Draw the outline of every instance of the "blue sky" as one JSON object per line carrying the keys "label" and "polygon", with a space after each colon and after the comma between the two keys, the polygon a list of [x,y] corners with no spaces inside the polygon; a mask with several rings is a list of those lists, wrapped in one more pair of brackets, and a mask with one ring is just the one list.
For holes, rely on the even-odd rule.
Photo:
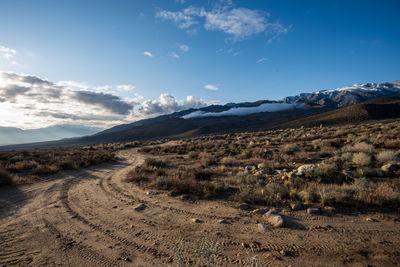
{"label": "blue sky", "polygon": [[[99,93],[93,113],[101,114],[101,108],[120,118],[113,117],[112,122],[116,123],[125,122],[186,107],[194,107],[217,101],[221,103],[251,101],[262,99],[278,99],[291,95],[323,89],[331,89],[356,83],[393,81],[399,79],[400,39],[399,1],[249,1],[222,1],[218,0],[202,1],[165,0],[153,1],[106,1],[0,0],[0,70],[4,72],[39,77],[67,90]],[[35,121],[32,116],[39,117],[38,112],[24,113],[20,113],[18,126],[30,128],[26,121],[42,125],[61,123],[62,119],[51,116]],[[125,111],[117,113],[103,102],[111,95],[131,104],[135,112],[128,115]],[[85,121],[98,126],[108,127],[97,121],[79,119],[73,120],[72,116],[65,121],[81,123]],[[7,108],[11,115],[16,107],[16,102],[24,102],[20,93]],[[13,125],[12,120],[0,119],[2,125]],[[12,82],[10,76],[1,85],[5,88]],[[18,78],[19,86],[30,87],[19,78]],[[39,105],[41,115],[45,107]],[[54,105],[53,113],[58,110]],[[80,103],[86,103],[80,98]]]}

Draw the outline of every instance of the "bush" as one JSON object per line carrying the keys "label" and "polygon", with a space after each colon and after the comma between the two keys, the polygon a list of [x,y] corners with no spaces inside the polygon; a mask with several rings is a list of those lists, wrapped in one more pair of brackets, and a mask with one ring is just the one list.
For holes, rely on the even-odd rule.
{"label": "bush", "polygon": [[288,144],[283,147],[283,152],[290,155],[290,154],[294,154],[296,152],[300,151],[301,149],[299,145],[295,144]]}
{"label": "bush", "polygon": [[223,164],[227,166],[235,166],[239,165],[239,163],[235,158],[231,157],[225,157],[221,159],[221,164]]}
{"label": "bush", "polygon": [[200,169],[195,169],[197,170],[194,170],[193,174],[196,181],[209,181],[211,179],[212,175],[212,173],[208,171]]}
{"label": "bush", "polygon": [[352,160],[354,164],[361,166],[365,166],[369,165],[371,161],[371,157],[370,155],[363,152],[358,152],[360,153],[355,153]]}
{"label": "bush", "polygon": [[398,161],[398,156],[396,152],[388,150],[384,151],[379,152],[377,156],[376,155],[376,159],[380,162],[384,164],[390,162],[394,162]]}
{"label": "bush", "polygon": [[11,174],[10,174],[1,167],[0,168],[0,186],[9,185],[11,185],[13,182],[13,178]]}
{"label": "bush", "polygon": [[153,158],[152,158],[149,157],[145,159],[144,164],[148,167],[162,168],[166,167],[166,163],[162,161],[159,161]]}
{"label": "bush", "polygon": [[367,143],[363,142],[359,143],[358,143],[354,145],[354,148],[353,146],[355,152],[363,152],[367,153],[372,151],[373,150],[373,146]]}

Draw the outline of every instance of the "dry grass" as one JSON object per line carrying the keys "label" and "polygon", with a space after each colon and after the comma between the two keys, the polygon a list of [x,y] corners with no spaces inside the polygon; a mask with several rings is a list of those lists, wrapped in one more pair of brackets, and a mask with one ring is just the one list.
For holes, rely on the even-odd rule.
{"label": "dry grass", "polygon": [[117,150],[139,145],[136,143],[131,143],[121,144],[98,145],[94,146],[74,147],[51,149],[20,151],[14,151],[0,152],[0,166],[1,180],[0,185],[9,184],[12,176],[12,182],[16,184],[30,183],[42,177],[59,172],[59,171],[83,168],[98,164],[115,160],[115,153]]}
{"label": "dry grass", "polygon": [[[382,164],[390,162],[398,162],[400,143],[400,125],[398,120],[386,123],[371,123],[352,126],[350,132],[348,126],[322,127],[278,130],[248,133],[226,134],[217,137],[205,136],[181,140],[175,145],[144,147],[139,151],[155,157],[159,161],[168,162],[168,166],[157,169],[163,171],[161,177],[153,170],[147,181],[141,185],[150,188],[171,191],[177,194],[191,194],[199,198],[211,199],[222,198],[235,202],[245,202],[255,204],[282,205],[291,202],[313,203],[323,206],[327,205],[377,207],[400,208],[400,171],[385,173],[380,170]],[[308,169],[303,176],[296,175],[297,169],[304,164],[310,164],[314,167]]]}

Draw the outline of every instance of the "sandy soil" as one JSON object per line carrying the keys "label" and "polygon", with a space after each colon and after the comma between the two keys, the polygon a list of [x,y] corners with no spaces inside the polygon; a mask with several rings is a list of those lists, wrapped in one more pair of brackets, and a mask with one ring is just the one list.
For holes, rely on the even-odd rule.
{"label": "sandy soil", "polygon": [[[0,266],[141,266],[177,266],[179,258],[187,258],[196,264],[196,254],[192,251],[197,241],[205,236],[221,245],[216,259],[218,266],[308,266],[394,266],[400,264],[400,223],[398,214],[343,214],[339,212],[326,212],[320,215],[309,215],[303,210],[294,212],[287,210],[280,211],[288,223],[285,228],[261,230],[258,223],[265,223],[262,216],[239,210],[222,201],[210,201],[184,202],[165,193],[147,196],[146,191],[122,181],[129,170],[143,161],[144,157],[132,149],[120,152],[120,162],[113,164],[108,164],[77,171],[65,172],[31,185],[0,189]],[[147,207],[144,211],[135,211],[135,207],[143,202]],[[218,223],[223,218],[230,224]],[[200,219],[201,223],[192,222],[194,218]],[[187,248],[184,253],[179,252],[181,247]],[[378,221],[368,221],[367,218],[373,218]]]}

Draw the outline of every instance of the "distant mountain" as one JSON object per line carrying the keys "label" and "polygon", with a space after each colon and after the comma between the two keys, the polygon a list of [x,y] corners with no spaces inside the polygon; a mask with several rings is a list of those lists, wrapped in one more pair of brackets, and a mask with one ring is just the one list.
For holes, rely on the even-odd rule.
{"label": "distant mountain", "polygon": [[48,141],[61,139],[64,138],[78,137],[95,134],[101,130],[100,128],[90,127],[78,125],[62,124],[64,125],[58,125],[42,128],[37,129],[23,130],[18,128],[12,127],[0,127],[0,145],[14,144],[27,143]]}
{"label": "distant mountain", "polygon": [[396,82],[357,84],[332,90],[323,90],[312,93],[302,93],[296,96],[287,97],[278,101],[261,100],[256,102],[234,103],[223,105],[213,105],[198,109],[190,109],[139,121],[128,124],[119,125],[93,135],[76,138],[50,142],[1,147],[0,150],[15,149],[26,149],[78,145],[89,145],[102,143],[121,142],[166,138],[178,138],[212,134],[218,134],[249,131],[257,131],[290,127],[343,124],[348,123],[358,123],[370,120],[375,120],[395,118],[400,118],[400,80]]}
{"label": "distant mountain", "polygon": [[308,106],[343,107],[364,102],[370,100],[381,97],[388,96],[400,96],[400,81],[393,81],[395,82],[377,83],[356,84],[332,90],[322,90],[312,93],[303,93],[293,97],[287,97],[282,100],[286,103],[300,103],[305,104]]}

